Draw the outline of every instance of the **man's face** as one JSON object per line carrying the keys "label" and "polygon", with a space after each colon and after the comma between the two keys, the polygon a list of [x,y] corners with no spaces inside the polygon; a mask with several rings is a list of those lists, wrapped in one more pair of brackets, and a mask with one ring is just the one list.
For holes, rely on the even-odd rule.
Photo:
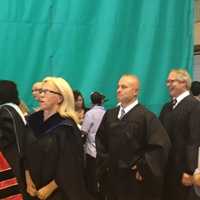
{"label": "man's face", "polygon": [[139,86],[138,80],[132,77],[126,76],[124,76],[119,80],[118,85],[117,92],[117,96],[118,102],[119,102],[124,106],[126,106],[133,102],[137,97]]}
{"label": "man's face", "polygon": [[171,72],[168,77],[167,81],[166,82],[169,92],[170,96],[173,97],[177,97],[185,91],[186,91],[186,85],[185,81],[181,81],[177,79],[177,74],[175,72]]}
{"label": "man's face", "polygon": [[33,86],[32,90],[32,94],[34,98],[38,101],[40,100],[40,91],[42,87],[40,87],[36,85],[37,86]]}

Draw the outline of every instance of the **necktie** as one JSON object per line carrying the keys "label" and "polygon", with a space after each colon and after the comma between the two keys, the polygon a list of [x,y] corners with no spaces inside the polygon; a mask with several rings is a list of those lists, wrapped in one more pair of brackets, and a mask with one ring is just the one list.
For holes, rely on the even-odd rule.
{"label": "necktie", "polygon": [[176,98],[173,98],[172,103],[172,109],[176,108],[173,106],[175,106],[177,102]]}
{"label": "necktie", "polygon": [[125,114],[125,110],[122,108],[121,107],[119,119],[121,120],[124,116]]}

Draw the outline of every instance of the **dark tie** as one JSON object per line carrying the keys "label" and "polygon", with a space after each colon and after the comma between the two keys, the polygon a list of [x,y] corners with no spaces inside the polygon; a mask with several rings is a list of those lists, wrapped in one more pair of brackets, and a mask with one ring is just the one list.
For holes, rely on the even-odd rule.
{"label": "dark tie", "polygon": [[121,107],[119,119],[121,120],[124,116],[125,114],[125,110],[122,108]]}
{"label": "dark tie", "polygon": [[172,109],[174,109],[174,105],[175,106],[177,102],[176,98],[173,98],[171,103],[172,107]]}

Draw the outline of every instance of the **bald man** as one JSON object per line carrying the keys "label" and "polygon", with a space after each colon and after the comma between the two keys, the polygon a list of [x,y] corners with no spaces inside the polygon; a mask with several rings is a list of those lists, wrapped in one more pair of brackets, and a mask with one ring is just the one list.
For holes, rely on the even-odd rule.
{"label": "bald man", "polygon": [[159,200],[161,196],[161,191],[165,166],[170,146],[170,142],[166,132],[157,117],[138,102],[138,95],[140,83],[137,77],[133,75],[123,75],[118,82],[117,95],[119,106],[106,112],[96,136],[97,158],[97,172],[100,180],[105,180],[100,184],[105,188],[104,184],[106,183],[107,193],[107,199],[112,200]]}

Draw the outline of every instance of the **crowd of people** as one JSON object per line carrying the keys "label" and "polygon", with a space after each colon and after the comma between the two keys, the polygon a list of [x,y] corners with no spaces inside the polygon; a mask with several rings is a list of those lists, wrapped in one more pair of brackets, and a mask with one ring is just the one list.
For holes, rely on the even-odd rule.
{"label": "crowd of people", "polygon": [[32,112],[28,109],[24,102],[20,100],[16,83],[10,80],[0,80],[0,199],[5,200],[114,200],[200,200],[200,86],[200,82],[192,81],[187,71],[182,69],[172,69],[169,74],[166,81],[166,85],[169,91],[170,101],[164,105],[158,117],[139,102],[140,81],[137,76],[130,74],[123,74],[117,84],[117,96],[118,104],[112,108],[106,111],[104,104],[106,97],[97,91],[90,94],[91,108],[86,108],[83,95],[77,90],[73,90],[67,81],[60,77],[47,77],[33,85],[32,94],[37,103]]}

